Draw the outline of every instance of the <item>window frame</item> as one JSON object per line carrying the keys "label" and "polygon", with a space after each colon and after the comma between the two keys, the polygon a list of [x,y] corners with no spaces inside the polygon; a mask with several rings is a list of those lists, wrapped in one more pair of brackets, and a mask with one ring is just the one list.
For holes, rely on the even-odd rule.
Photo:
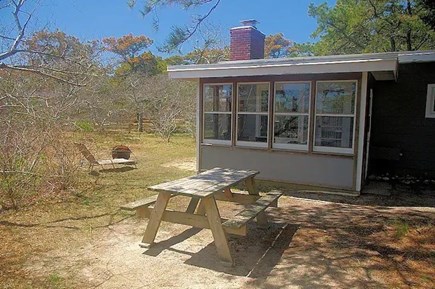
{"label": "window frame", "polygon": [[[328,153],[340,154],[351,155],[355,155],[355,136],[356,128],[357,110],[359,82],[356,78],[351,80],[347,79],[343,80],[335,79],[333,80],[320,80],[316,81],[316,85],[314,97],[314,108],[312,120],[314,124],[313,127],[313,137],[312,141],[313,147],[313,152]],[[317,114],[317,107],[318,83],[324,83],[327,82],[351,82],[355,83],[354,114],[339,114],[326,113]],[[316,146],[317,116],[336,117],[353,117],[352,142],[351,148],[330,147],[326,146]]]}
{"label": "window frame", "polygon": [[435,84],[428,84],[427,86],[427,90],[425,114],[425,118],[435,118]]}
{"label": "window frame", "polygon": [[[254,81],[252,82],[236,82],[237,88],[236,98],[235,113],[236,122],[235,125],[235,145],[241,147],[247,147],[262,148],[267,149],[269,146],[269,141],[270,133],[269,129],[270,115],[271,89],[271,82],[263,81],[258,82]],[[268,98],[268,108],[266,112],[239,112],[239,85],[248,85],[250,84],[267,84],[269,93]],[[268,117],[267,126],[267,131],[266,142],[244,141],[238,141],[239,118],[239,114],[246,115],[264,115]]]}
{"label": "window frame", "polygon": [[[272,120],[273,118],[272,135],[272,149],[280,149],[300,151],[308,152],[311,139],[310,138],[312,116],[311,114],[312,108],[311,110],[312,98],[312,81],[278,81],[274,83],[274,89],[273,113]],[[309,83],[308,109],[307,113],[292,112],[288,112],[282,113],[284,112],[276,113],[276,88],[277,84],[290,84],[297,83]],[[276,116],[308,116],[307,140],[307,145],[297,144],[285,144],[275,143],[274,138],[275,140],[275,120]]]}
{"label": "window frame", "polygon": [[[234,84],[231,82],[225,82],[221,83],[203,83],[202,90],[202,131],[201,144],[222,145],[231,146],[233,139],[233,121],[234,115],[233,117],[234,98],[235,100],[234,93]],[[205,93],[205,87],[208,86],[218,86],[231,85],[231,93],[232,107],[230,111],[220,112],[222,111],[212,112],[205,112],[205,103],[204,99]],[[231,117],[230,119],[231,127],[230,140],[208,139],[205,138],[205,118],[206,114],[211,114],[211,115],[215,114],[220,115],[218,114],[228,115],[228,113]]]}

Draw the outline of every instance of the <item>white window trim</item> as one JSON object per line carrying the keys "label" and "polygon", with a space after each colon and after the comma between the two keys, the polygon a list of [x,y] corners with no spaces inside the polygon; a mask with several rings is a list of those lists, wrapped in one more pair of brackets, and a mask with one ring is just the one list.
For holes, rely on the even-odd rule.
{"label": "white window trim", "polygon": [[[274,101],[273,108],[274,106],[273,115],[273,121],[272,148],[280,149],[284,149],[300,151],[308,151],[309,147],[310,139],[311,117],[310,113],[311,111],[311,103],[312,85],[312,81],[281,81],[275,82],[274,97]],[[308,113],[292,112],[291,113],[285,112],[276,113],[276,105],[275,101],[276,95],[276,84],[286,84],[289,83],[308,83],[309,85]],[[307,145],[297,144],[288,144],[276,143],[274,142],[275,136],[274,137],[275,123],[275,116],[308,116]]]}
{"label": "white window trim", "polygon": [[[271,89],[271,83],[269,82],[239,82],[238,84],[237,82],[236,101],[236,108],[235,112],[236,122],[236,134],[235,132],[236,140],[236,146],[245,147],[263,148],[267,148],[268,146],[269,138],[270,134],[269,127],[269,120],[270,116],[269,113],[270,109]],[[268,111],[264,112],[239,112],[239,86],[241,85],[245,85],[247,84],[267,84],[269,93],[268,100]],[[244,115],[264,115],[268,117],[268,126],[267,131],[266,142],[244,141],[240,141],[237,139],[238,133],[238,118],[239,114]],[[234,94],[234,89],[233,91],[233,96]]]}
{"label": "white window trim", "polygon": [[332,153],[343,154],[353,154],[354,151],[353,148],[339,148],[335,147],[319,146],[315,146],[313,149],[314,152]]}
{"label": "white window trim", "polygon": [[[428,118],[435,118],[435,112],[434,108],[435,100],[435,84],[428,84],[427,88],[426,107],[426,112],[425,117]],[[434,93],[431,92],[434,91]]]}
{"label": "white window trim", "polygon": [[300,151],[307,152],[308,150],[308,144],[305,145],[301,144],[293,144],[277,143],[273,143],[273,149],[281,149],[295,151]]}
{"label": "white window trim", "polygon": [[[210,85],[231,85],[232,89],[232,93],[231,97],[232,101],[232,105],[234,106],[234,87],[233,83],[229,82],[231,83],[205,83],[203,84],[202,95],[202,129],[201,144],[205,144],[205,145],[209,144],[222,145],[231,146],[232,142],[233,130],[233,112],[232,114],[233,109],[232,108],[230,112],[225,111],[225,112],[220,111],[212,112],[213,111],[207,112],[205,110],[205,105],[204,96],[205,86]],[[205,131],[205,115],[207,114],[229,114],[231,117],[231,129],[230,140],[209,139],[205,139],[204,133]]]}
{"label": "white window trim", "polygon": [[204,139],[201,145],[218,145],[229,146],[231,145],[231,141],[226,140],[210,139]]}
{"label": "white window trim", "polygon": [[[314,105],[315,103],[313,120],[314,122],[313,145],[313,152],[335,153],[339,154],[354,155],[355,141],[356,119],[357,112],[358,92],[358,80],[324,80],[320,81],[316,81],[316,85],[315,96]],[[354,114],[319,114],[316,112],[317,108],[316,108],[318,85],[320,83],[324,83],[326,82],[353,82],[356,84],[354,106]],[[352,148],[342,148],[323,146],[315,146],[316,136],[316,123],[317,116],[328,116],[349,117],[353,117],[353,125],[352,144]]]}
{"label": "white window trim", "polygon": [[244,147],[261,148],[267,148],[267,142],[263,142],[247,141],[237,141],[236,145],[240,147]]}

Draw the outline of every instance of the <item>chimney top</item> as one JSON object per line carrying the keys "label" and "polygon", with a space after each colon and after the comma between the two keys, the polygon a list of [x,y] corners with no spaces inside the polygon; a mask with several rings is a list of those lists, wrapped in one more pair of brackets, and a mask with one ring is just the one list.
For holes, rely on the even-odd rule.
{"label": "chimney top", "polygon": [[257,20],[253,19],[249,19],[247,20],[242,20],[241,23],[243,26],[251,26],[255,28],[256,28],[256,24],[260,23]]}
{"label": "chimney top", "polygon": [[243,26],[231,28],[230,32],[231,36],[230,55],[230,60],[234,61],[241,60],[260,59],[264,58],[264,45],[265,35],[254,26],[259,22],[253,19],[248,20],[240,21]]}

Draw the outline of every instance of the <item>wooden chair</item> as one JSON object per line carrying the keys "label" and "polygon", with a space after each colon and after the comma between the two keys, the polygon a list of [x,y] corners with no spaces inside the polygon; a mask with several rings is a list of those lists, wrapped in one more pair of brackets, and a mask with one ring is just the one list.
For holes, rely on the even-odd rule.
{"label": "wooden chair", "polygon": [[80,143],[74,143],[75,145],[86,159],[89,163],[89,168],[91,171],[93,167],[97,165],[97,166],[101,166],[102,169],[104,169],[104,165],[111,165],[114,169],[116,164],[123,165],[134,165],[136,168],[136,163],[138,163],[134,160],[130,160],[119,158],[103,160],[97,160],[94,156],[87,148],[84,144]]}

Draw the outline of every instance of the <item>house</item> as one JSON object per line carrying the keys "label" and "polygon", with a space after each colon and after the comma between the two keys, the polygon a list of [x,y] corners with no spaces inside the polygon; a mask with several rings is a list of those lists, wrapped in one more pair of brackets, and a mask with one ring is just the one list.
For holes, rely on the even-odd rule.
{"label": "house", "polygon": [[198,170],[220,167],[244,169],[248,168],[260,171],[259,179],[318,186],[360,192],[369,174],[376,173],[406,174],[435,176],[435,51],[366,54],[295,58],[264,59],[264,35],[256,27],[254,22],[246,21],[242,26],[231,29],[231,60],[214,64],[169,66],[168,71],[170,78],[194,80],[198,82],[197,145],[197,162]]}

